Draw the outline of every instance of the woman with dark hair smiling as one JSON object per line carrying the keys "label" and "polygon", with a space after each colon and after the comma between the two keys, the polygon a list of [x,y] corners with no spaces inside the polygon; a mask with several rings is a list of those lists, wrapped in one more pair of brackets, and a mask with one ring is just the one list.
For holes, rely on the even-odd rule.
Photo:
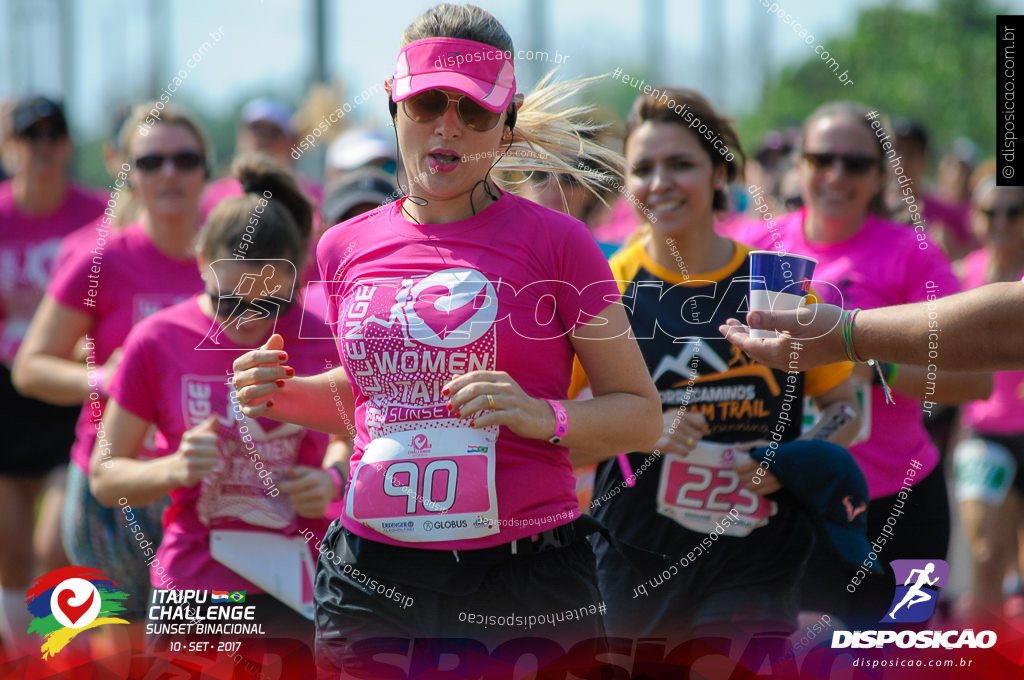
{"label": "woman with dark hair smiling", "polygon": [[[565,641],[603,636],[593,552],[585,537],[595,529],[579,512],[568,448],[578,446],[609,452],[652,446],[661,424],[656,396],[623,312],[605,259],[581,222],[501,190],[489,174],[498,159],[509,169],[569,172],[586,184],[602,180],[571,165],[582,152],[607,167],[617,156],[582,137],[573,121],[580,109],[562,104],[582,83],[553,84],[523,100],[516,92],[515,65],[502,52],[515,53],[510,36],[492,15],[476,6],[441,4],[421,14],[405,32],[389,91],[397,141],[411,185],[406,198],[331,228],[321,241],[317,258],[334,302],[342,367],[312,378],[289,377],[281,365],[285,348],[279,337],[236,360],[234,381],[245,412],[334,432],[340,426],[329,385],[334,382],[358,428],[343,513],[326,535],[323,550],[342,556],[345,569],[321,555],[316,582],[318,656],[335,669],[360,662],[355,640],[386,636],[443,636],[502,639],[501,630],[475,623],[498,615],[576,612],[550,634]],[[575,355],[591,372],[594,399],[566,400]],[[406,609],[366,586],[368,576],[413,598],[416,606]],[[460,55],[459,65],[436,64],[441,55]],[[525,146],[538,153],[516,155]]]}
{"label": "woman with dark hair smiling", "polygon": [[[784,652],[786,636],[796,627],[799,580],[813,541],[830,542],[812,519],[833,498],[820,499],[813,478],[796,478],[791,470],[802,467],[830,477],[855,500],[865,500],[863,481],[845,448],[858,430],[859,415],[846,364],[831,365],[803,374],[787,374],[751,361],[717,334],[717,326],[744,306],[749,286],[749,248],[716,233],[715,224],[727,207],[726,184],[742,177],[744,156],[737,135],[728,120],[694,90],[667,90],[664,97],[677,103],[674,109],[655,94],[639,96],[626,120],[627,187],[654,216],[611,261],[627,312],[664,409],[662,436],[656,445],[616,457],[580,447],[572,452],[576,465],[598,462],[592,507],[596,517],[623,541],[673,558],[665,570],[636,570],[617,552],[600,545],[597,551],[601,589],[609,603],[609,632],[626,636],[759,638],[775,657]],[[814,396],[824,415],[801,436],[803,394]],[[863,528],[852,520],[839,528],[848,543],[837,546],[845,558]],[[573,378],[577,388],[589,377],[585,365]],[[733,158],[726,159],[711,137],[727,144]],[[683,110],[702,127],[688,125]]]}

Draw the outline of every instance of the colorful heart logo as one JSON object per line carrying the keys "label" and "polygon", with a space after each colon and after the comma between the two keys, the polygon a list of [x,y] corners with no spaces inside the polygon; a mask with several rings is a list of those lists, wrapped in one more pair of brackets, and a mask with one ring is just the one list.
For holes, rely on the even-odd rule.
{"label": "colorful heart logo", "polygon": [[58,593],[57,598],[58,607],[63,614],[74,624],[78,622],[88,611],[91,607],[96,594],[94,590],[90,591],[89,595],[84,604],[76,605],[72,605],[70,600],[77,595],[73,590],[67,589]]}

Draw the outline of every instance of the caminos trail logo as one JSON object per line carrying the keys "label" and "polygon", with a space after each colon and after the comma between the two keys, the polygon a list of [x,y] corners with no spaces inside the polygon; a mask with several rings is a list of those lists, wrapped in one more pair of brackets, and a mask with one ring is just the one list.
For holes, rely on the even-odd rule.
{"label": "caminos trail logo", "polygon": [[129,624],[127,620],[115,616],[125,609],[122,603],[129,595],[118,587],[108,575],[96,568],[70,566],[52,571],[38,578],[28,591],[26,599],[28,611],[35,617],[26,632],[41,635],[44,639],[41,649],[43,659],[56,655],[80,632],[106,624]]}
{"label": "caminos trail logo", "polygon": [[938,596],[938,591],[946,585],[949,569],[948,564],[942,560],[896,560],[889,562],[895,574],[896,591],[888,612],[880,621],[884,623],[914,623],[927,621],[932,615]]}

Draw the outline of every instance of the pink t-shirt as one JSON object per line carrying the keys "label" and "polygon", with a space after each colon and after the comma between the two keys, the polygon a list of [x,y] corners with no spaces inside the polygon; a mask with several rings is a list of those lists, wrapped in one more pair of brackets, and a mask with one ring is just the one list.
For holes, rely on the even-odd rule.
{"label": "pink t-shirt", "polygon": [[[803,228],[806,213],[805,209],[776,219],[777,229],[770,232],[768,223],[758,220],[738,235],[738,240],[764,250],[780,250],[812,257],[819,261],[814,273],[815,287],[822,301],[849,309],[860,308],[867,309],[923,301],[929,293],[940,298],[957,292],[961,289],[942,250],[928,240],[920,242],[913,227],[869,216],[860,230],[848,239],[835,243],[810,242],[805,238]],[[910,460],[916,459],[923,467],[918,479],[931,472],[940,458],[923,425],[920,402],[894,392],[895,404],[886,404],[882,386],[876,385],[872,392],[871,439],[849,448],[866,476],[871,499],[894,494],[900,489]]]}
{"label": "pink t-shirt", "polygon": [[[160,251],[152,242],[139,222],[113,231],[96,222],[95,236],[90,240],[76,237],[76,250],[62,253],[62,265],[54,274],[46,292],[57,302],[89,316],[92,323],[88,334],[94,344],[90,352],[97,366],[104,364],[115,350],[121,346],[132,327],[153,313],[190,297],[204,288],[196,260],[174,258]],[[87,471],[100,417],[94,417],[93,409],[86,406],[79,417],[75,444],[71,453],[71,461]]]}
{"label": "pink t-shirt", "polygon": [[[216,413],[221,419],[217,426],[220,469],[214,477],[189,487],[178,487],[170,492],[172,503],[164,515],[164,537],[156,556],[167,572],[159,576],[151,566],[151,582],[155,585],[171,577],[179,588],[212,588],[260,592],[254,585],[210,557],[210,529],[273,531],[292,536],[307,528],[322,538],[329,521],[297,517],[287,496],[276,487],[294,465],[321,467],[328,436],[297,426],[262,418],[252,419],[235,410],[230,382],[233,360],[249,349],[236,345],[225,335],[221,336],[220,349],[200,349],[214,322],[200,310],[196,296],[148,318],[132,330],[125,342],[123,360],[110,388],[111,398],[128,411],[154,425],[168,444],[160,453],[165,456],[177,450],[184,432]],[[289,363],[299,376],[323,373],[328,362],[337,356],[332,340],[299,340],[301,310],[294,307],[277,320],[275,331],[283,336],[290,355]]]}
{"label": "pink t-shirt", "polygon": [[50,279],[58,249],[62,239],[76,229],[100,216],[106,207],[104,200],[96,194],[74,185],[69,185],[65,199],[55,211],[46,216],[30,216],[23,213],[14,201],[12,182],[0,183],[0,362],[10,366]]}
{"label": "pink t-shirt", "polygon": [[[962,418],[964,425],[982,433],[1007,435],[1024,433],[1024,371],[1002,371],[994,373],[994,384],[992,394],[988,399],[969,402],[963,407]],[[987,284],[986,271],[988,264],[988,254],[983,248],[968,254],[964,260],[964,289],[971,289]]]}
{"label": "pink t-shirt", "polygon": [[478,370],[505,371],[533,398],[566,399],[574,355],[568,332],[600,312],[619,296],[606,260],[585,226],[580,221],[508,193],[474,217],[452,223],[419,225],[406,220],[397,202],[331,228],[317,249],[321,275],[329,284],[329,322],[336,322],[341,354],[355,394],[357,436],[343,525],[352,532],[379,542],[436,549],[483,549],[565,524],[580,515],[568,450],[543,440],[522,438],[505,428],[477,429],[449,414],[441,387],[456,374]]}
{"label": "pink t-shirt", "polygon": [[622,245],[632,233],[644,223],[645,219],[638,214],[634,205],[624,198],[621,198],[614,203],[611,215],[605,223],[593,226],[593,238],[600,242],[615,245]]}

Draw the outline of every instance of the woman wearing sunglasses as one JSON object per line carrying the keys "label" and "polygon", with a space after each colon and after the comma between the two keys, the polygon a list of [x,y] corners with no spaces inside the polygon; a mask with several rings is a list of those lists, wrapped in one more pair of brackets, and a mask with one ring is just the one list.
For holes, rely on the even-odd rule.
{"label": "woman wearing sunglasses", "polygon": [[[14,376],[22,390],[39,398],[60,405],[83,404],[71,457],[63,527],[64,546],[73,564],[95,566],[112,575],[132,596],[126,601],[132,616],[143,616],[149,585],[148,571],[137,543],[119,510],[103,508],[88,491],[88,462],[95,442],[110,440],[100,426],[109,384],[117,369],[121,346],[130,329],[150,314],[193,295],[203,287],[192,256],[199,221],[198,200],[206,180],[207,141],[191,115],[166,107],[160,120],[144,136],[137,131],[151,106],[139,105],[122,127],[123,148],[131,168],[127,179],[141,207],[138,221],[114,231],[98,221],[92,240],[77,239],[75,252],[65,253],[28,330],[17,359]],[[160,513],[164,505],[163,501],[135,512],[146,538],[158,544],[161,534]],[[72,360],[80,339],[86,338],[87,365]],[[152,456],[158,442],[147,439],[145,456]]]}
{"label": "woman wearing sunglasses", "polygon": [[[290,378],[282,368],[280,337],[235,361],[234,383],[246,412],[331,432],[344,431],[328,385],[334,383],[358,429],[343,512],[325,537],[315,585],[318,656],[329,667],[357,664],[368,646],[353,643],[365,638],[437,636],[495,640],[529,635],[525,616],[558,616],[542,635],[564,641],[603,635],[589,521],[580,518],[568,446],[583,446],[611,452],[653,446],[661,427],[658,400],[622,309],[610,302],[619,296],[604,258],[583,223],[499,189],[488,172],[504,151],[510,169],[570,172],[586,183],[600,180],[565,161],[583,153],[607,168],[616,156],[582,137],[571,122],[581,111],[562,102],[583,84],[552,85],[525,100],[516,94],[513,41],[494,17],[475,5],[443,5],[426,11],[405,30],[390,91],[395,132],[410,184],[407,197],[330,229],[317,248],[320,270],[337,305],[334,315],[343,367],[313,378]],[[574,354],[591,373],[594,399],[566,401]],[[411,606],[378,593],[392,588],[410,598]],[[532,153],[515,154],[527,143]]]}
{"label": "woman wearing sunglasses", "polygon": [[[29,616],[24,606],[25,592],[37,569],[48,571],[67,564],[59,539],[60,510],[65,482],[63,475],[79,409],[45,403],[17,393],[9,372],[16,353],[53,270],[59,244],[75,229],[97,218],[104,211],[103,199],[68,180],[68,168],[72,147],[62,105],[42,97],[27,97],[3,113],[9,115],[10,128],[4,130],[3,155],[10,163],[11,179],[0,184],[0,314],[0,396],[5,422],[18,425],[7,428],[0,463],[0,532],[0,632],[13,658],[25,637]],[[42,500],[37,520],[36,505]]]}
{"label": "woman wearing sunglasses", "polygon": [[[812,256],[819,261],[813,276],[823,301],[850,309],[878,307],[932,299],[959,291],[959,285],[943,252],[914,227],[886,220],[883,201],[888,159],[895,154],[891,144],[877,136],[870,109],[857,104],[842,102],[826,104],[813,112],[803,125],[799,177],[805,208],[769,223],[754,224],[738,237],[754,246]],[[950,517],[945,481],[937,450],[929,438],[922,422],[921,401],[956,404],[987,396],[992,386],[988,375],[941,371],[930,376],[924,366],[884,365],[880,370],[893,394],[890,404],[880,378],[864,363],[854,371],[866,383],[871,383],[871,438],[849,448],[867,478],[871,499],[867,509],[869,538],[874,542],[893,513],[898,526],[884,544],[878,559],[944,559],[949,545]],[[849,570],[816,549],[808,568],[803,597],[805,608],[835,612],[849,624],[878,624],[878,613],[889,604],[888,584],[879,578],[848,596]]]}
{"label": "woman wearing sunglasses", "polygon": [[[233,360],[243,349],[261,346],[274,331],[282,335],[293,351],[285,371],[305,376],[320,371],[335,353],[331,339],[300,339],[300,329],[315,321],[297,305],[289,305],[312,231],[312,207],[288,171],[251,154],[235,160],[233,174],[247,190],[245,196],[227,198],[215,207],[200,233],[196,261],[205,281],[205,292],[148,317],[129,333],[101,425],[110,445],[97,444],[92,453],[89,484],[98,501],[116,511],[127,502],[133,509],[171,494],[165,533],[150,568],[151,588],[246,591],[246,605],[254,605],[264,633],[312,641],[313,623],[236,571],[240,567],[222,554],[212,555],[214,541],[232,540],[236,531],[292,538],[311,532],[319,538],[327,528],[325,513],[341,475],[321,469],[328,436],[293,425],[243,417],[236,407],[226,378]],[[141,457],[149,428],[156,428],[163,443],[158,458]],[[244,260],[233,257],[240,243],[248,244]],[[252,215],[259,215],[258,228],[247,233]]]}
{"label": "woman wearing sunglasses", "polygon": [[[744,155],[733,126],[695,90],[659,90],[727,144],[734,159],[726,160],[706,136],[691,130],[680,114],[656,95],[642,95],[634,101],[625,124],[626,186],[641,201],[636,213],[650,219],[611,261],[633,329],[664,408],[662,437],[653,448],[615,457],[577,448],[571,454],[577,465],[598,462],[592,511],[622,541],[672,558],[671,564],[635,570],[621,554],[602,545],[597,550],[600,585],[609,607],[609,633],[631,637],[721,637],[744,641],[754,637],[771,655],[780,655],[796,623],[800,579],[812,542],[828,543],[828,533],[816,533],[811,518],[829,499],[816,496],[811,474],[802,480],[782,471],[811,466],[856,504],[867,500],[863,479],[845,449],[858,431],[859,416],[848,361],[792,376],[750,361],[717,334],[717,325],[747,305],[750,249],[716,233],[716,225],[727,213],[729,183],[742,179]],[[823,414],[804,435],[801,429],[803,394],[812,395]],[[852,536],[862,529],[851,520],[841,531]],[[586,377],[577,371],[573,387],[582,386]]]}
{"label": "woman wearing sunglasses", "polygon": [[[1024,371],[994,373],[994,388],[989,399],[970,402],[963,407],[962,421],[967,437],[954,448],[955,489],[974,561],[971,614],[980,619],[1000,618],[1003,614],[1003,581],[1008,569],[1019,570],[1024,563],[1024,424]],[[966,290],[997,282],[1016,282],[1024,278],[1024,187],[997,187],[993,175],[979,181],[972,196],[974,233],[984,246],[963,259],[961,276]],[[1015,549],[1013,536],[1018,536]]]}

